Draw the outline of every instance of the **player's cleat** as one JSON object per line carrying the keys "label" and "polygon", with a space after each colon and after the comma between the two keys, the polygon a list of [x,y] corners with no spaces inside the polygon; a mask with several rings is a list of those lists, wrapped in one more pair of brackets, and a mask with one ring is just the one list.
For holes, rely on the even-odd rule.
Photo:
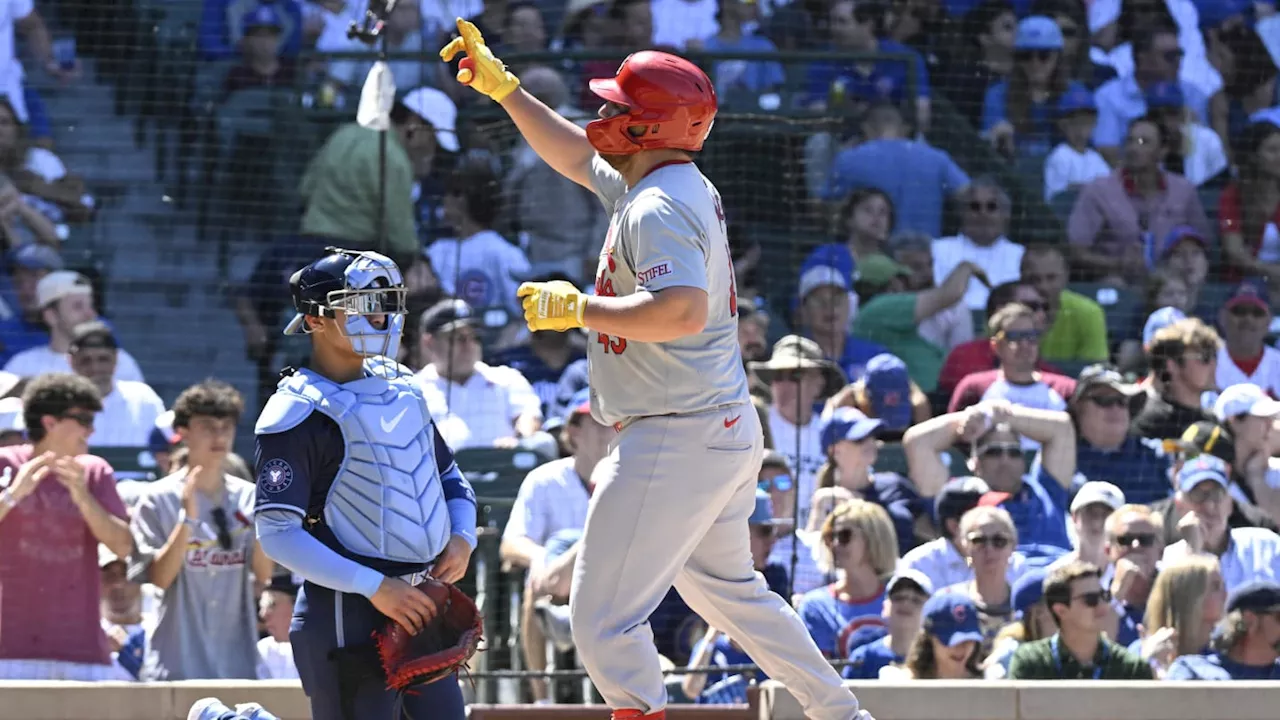
{"label": "player's cleat", "polygon": [[666,720],[665,709],[648,714],[644,714],[642,710],[628,709],[622,710],[614,710],[612,714],[612,720]]}

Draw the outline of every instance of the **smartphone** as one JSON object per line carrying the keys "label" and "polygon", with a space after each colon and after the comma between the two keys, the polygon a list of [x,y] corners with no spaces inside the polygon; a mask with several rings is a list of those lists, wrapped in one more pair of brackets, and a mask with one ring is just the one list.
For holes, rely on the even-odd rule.
{"label": "smartphone", "polygon": [[74,37],[60,37],[52,41],[52,52],[54,60],[62,70],[67,71],[73,70],[76,64],[76,42]]}

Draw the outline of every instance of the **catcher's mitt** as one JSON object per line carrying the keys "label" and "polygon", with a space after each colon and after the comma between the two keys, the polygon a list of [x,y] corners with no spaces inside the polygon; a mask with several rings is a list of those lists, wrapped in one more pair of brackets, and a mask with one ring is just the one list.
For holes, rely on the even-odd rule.
{"label": "catcher's mitt", "polygon": [[412,635],[396,622],[390,620],[383,630],[373,633],[389,689],[405,690],[414,686],[428,684],[459,671],[479,648],[483,631],[483,619],[475,603],[455,586],[430,577],[416,587],[430,596],[438,612],[420,633]]}

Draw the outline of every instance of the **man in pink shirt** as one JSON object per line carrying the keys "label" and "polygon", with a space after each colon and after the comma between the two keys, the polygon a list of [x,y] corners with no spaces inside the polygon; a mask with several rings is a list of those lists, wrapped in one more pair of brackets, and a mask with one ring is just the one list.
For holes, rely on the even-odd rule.
{"label": "man in pink shirt", "polygon": [[128,557],[133,546],[124,506],[118,494],[112,468],[100,458],[86,454],[95,416],[102,408],[100,395],[93,383],[80,376],[59,373],[40,375],[23,392],[24,419],[31,443],[0,448],[0,556],[0,680],[60,680],[97,681],[115,678],[107,640],[100,624],[99,542],[120,557]]}

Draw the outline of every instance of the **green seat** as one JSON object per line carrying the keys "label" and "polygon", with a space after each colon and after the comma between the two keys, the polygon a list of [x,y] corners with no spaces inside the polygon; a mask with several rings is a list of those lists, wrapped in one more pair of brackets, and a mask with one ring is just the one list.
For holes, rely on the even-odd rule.
{"label": "green seat", "polygon": [[1076,283],[1069,286],[1069,289],[1097,302],[1105,313],[1108,337],[1112,339],[1127,337],[1136,320],[1138,314],[1142,312],[1140,296],[1129,289],[1116,287],[1102,283]]}
{"label": "green seat", "polygon": [[[875,472],[894,472],[906,477],[910,478],[908,465],[903,446],[899,443],[885,443],[880,448],[875,467]],[[947,457],[951,475],[955,477],[969,475],[970,473],[965,463],[966,457],[963,453],[953,450],[945,453]]]}
{"label": "green seat", "polygon": [[149,448],[145,447],[103,447],[90,449],[88,453],[102,458],[108,462],[113,469],[116,480],[133,480],[149,482],[158,479],[159,471],[154,457]]}
{"label": "green seat", "polygon": [[504,528],[519,489],[527,473],[545,461],[540,455],[530,450],[489,448],[471,448],[457,451],[455,457],[459,467],[473,487],[477,500],[479,526],[493,529],[499,532]]}

